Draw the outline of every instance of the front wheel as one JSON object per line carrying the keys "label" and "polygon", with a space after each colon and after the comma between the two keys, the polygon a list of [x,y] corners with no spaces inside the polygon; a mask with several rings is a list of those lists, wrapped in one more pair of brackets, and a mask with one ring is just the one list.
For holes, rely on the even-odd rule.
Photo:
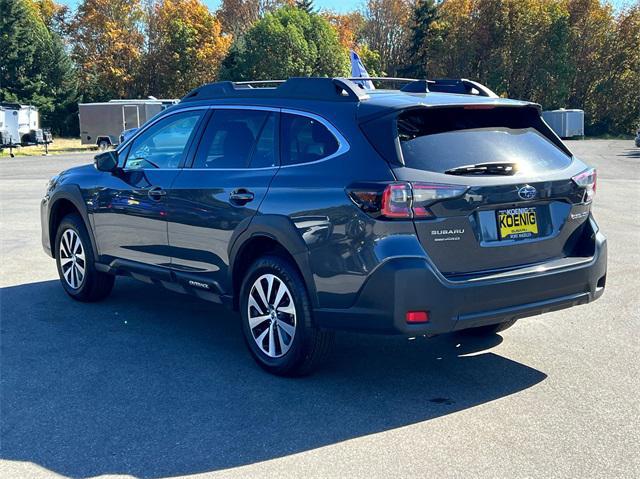
{"label": "front wheel", "polygon": [[92,246],[86,228],[82,219],[78,214],[70,214],[63,218],[57,230],[55,245],[57,267],[61,283],[67,294],[75,300],[86,302],[98,301],[108,296],[114,286],[114,276],[96,270],[94,263]]}
{"label": "front wheel", "polygon": [[327,355],[333,341],[333,333],[321,330],[313,325],[310,301],[305,285],[299,272],[289,261],[278,256],[265,256],[254,263],[246,275],[241,290],[241,299],[240,303],[243,330],[245,341],[253,357],[259,365],[270,373],[283,376],[299,376],[312,372]]}

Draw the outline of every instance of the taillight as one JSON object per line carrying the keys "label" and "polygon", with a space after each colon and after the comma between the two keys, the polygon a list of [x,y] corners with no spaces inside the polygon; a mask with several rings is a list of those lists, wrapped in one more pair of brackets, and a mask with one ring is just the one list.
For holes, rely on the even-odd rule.
{"label": "taillight", "polygon": [[380,210],[381,215],[387,218],[411,218],[411,186],[407,183],[394,183],[386,186],[383,192]]}
{"label": "taillight", "polygon": [[463,186],[442,184],[426,183],[413,183],[413,202],[412,207],[415,218],[429,218],[434,216],[428,207],[434,203],[441,200],[454,198],[462,195],[466,192],[468,188]]}
{"label": "taillight", "polygon": [[596,191],[597,183],[597,172],[595,168],[590,168],[571,178],[576,184],[578,186],[585,189],[585,193],[582,201],[586,203],[591,201]]}
{"label": "taillight", "polygon": [[455,185],[413,182],[394,182],[392,183],[362,184],[354,184],[346,190],[349,196],[363,211],[376,218],[393,219],[409,219],[413,218],[420,219],[432,218],[435,216],[428,207],[438,201],[453,198],[463,195],[469,187]]}

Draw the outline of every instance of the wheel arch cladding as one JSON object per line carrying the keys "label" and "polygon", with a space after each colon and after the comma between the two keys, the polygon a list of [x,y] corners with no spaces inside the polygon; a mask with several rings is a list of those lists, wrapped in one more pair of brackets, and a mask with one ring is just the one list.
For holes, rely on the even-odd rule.
{"label": "wheel arch cladding", "polygon": [[49,239],[52,253],[54,258],[56,257],[55,246],[55,240],[58,226],[64,217],[70,214],[75,213],[81,217],[88,234],[94,254],[94,259],[97,259],[98,254],[95,241],[88,217],[85,204],[82,200],[82,196],[78,188],[73,186],[70,186],[56,192],[51,199],[51,206],[49,212]]}
{"label": "wheel arch cladding", "polygon": [[307,288],[312,305],[317,305],[315,287],[310,272],[309,251],[301,236],[289,218],[285,216],[268,215],[254,218],[250,226],[238,236],[236,240],[230,243],[230,279],[229,283],[232,287],[234,309],[239,308],[239,293],[244,274],[255,260],[266,254],[277,254],[290,260],[300,274]]}

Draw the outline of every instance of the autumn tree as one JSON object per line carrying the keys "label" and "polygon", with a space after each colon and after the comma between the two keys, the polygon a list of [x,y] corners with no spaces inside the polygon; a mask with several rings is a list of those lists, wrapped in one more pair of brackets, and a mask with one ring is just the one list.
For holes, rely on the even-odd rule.
{"label": "autumn tree", "polygon": [[216,18],[200,0],[163,0],[154,5],[148,18],[149,29],[148,48],[143,61],[144,90],[147,94],[173,98],[182,96],[195,87],[215,80],[222,61],[226,55],[231,43],[231,36],[222,34],[220,22]]}
{"label": "autumn tree", "polygon": [[85,100],[103,100],[113,98],[135,97],[137,92],[135,83],[141,62],[144,40],[142,30],[143,12],[140,0],[84,0],[79,4],[76,16],[71,26],[72,56],[78,66],[81,89]]}
{"label": "autumn tree", "polygon": [[640,77],[639,29],[640,6],[636,4],[615,14],[610,4],[593,0],[448,0],[437,4],[435,19],[424,33],[418,30],[430,22],[419,22],[415,13],[412,28],[410,69],[426,63],[429,77],[466,77],[476,79],[486,84],[500,95],[540,102],[546,110],[562,107],[585,109],[587,133],[620,132],[629,131],[640,115],[638,97]]}
{"label": "autumn tree", "polygon": [[37,11],[40,17],[49,30],[53,31],[60,36],[64,36],[69,33],[68,29],[71,12],[69,7],[66,5],[60,4],[52,0],[32,0]]}
{"label": "autumn tree", "polygon": [[291,76],[340,76],[347,75],[349,71],[349,63],[348,52],[340,43],[336,32],[322,16],[313,14],[311,15],[298,8],[285,7],[267,15],[256,23],[245,35],[242,44],[234,44],[221,70],[221,78],[233,80],[285,79]]}
{"label": "autumn tree", "polygon": [[221,5],[216,14],[221,23],[222,31],[231,35],[235,38],[240,38],[258,20],[266,14],[274,11],[283,6],[289,6],[293,5],[295,0],[222,0]]}
{"label": "autumn tree", "polygon": [[362,30],[365,24],[365,20],[362,14],[357,11],[346,13],[339,13],[331,11],[323,11],[321,14],[337,32],[340,43],[346,48],[350,49],[355,48],[361,43],[362,37]]}
{"label": "autumn tree", "polygon": [[[570,106],[584,108],[588,116],[590,130],[596,133],[631,133],[640,124],[640,2],[612,16],[607,6],[593,5],[588,19],[581,19],[580,23],[587,22],[582,31],[593,32],[594,37],[588,42],[597,51],[587,57],[593,62],[590,69],[585,59],[575,59],[575,74],[569,101]],[[608,18],[608,28],[601,29],[602,15]],[[572,34],[578,36],[577,24],[573,24]],[[578,48],[575,36],[573,47]]]}
{"label": "autumn tree", "polygon": [[363,32],[363,37],[367,45],[380,54],[382,68],[391,75],[395,76],[401,68],[409,62],[407,54],[410,35],[409,24],[412,7],[412,0],[368,0],[363,13],[366,22]]}

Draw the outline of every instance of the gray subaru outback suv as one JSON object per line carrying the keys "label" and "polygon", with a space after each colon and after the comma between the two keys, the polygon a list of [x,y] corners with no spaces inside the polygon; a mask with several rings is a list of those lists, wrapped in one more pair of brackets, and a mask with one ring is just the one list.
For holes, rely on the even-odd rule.
{"label": "gray subaru outback suv", "polygon": [[247,347],[260,366],[275,374],[297,375],[312,371],[329,349],[335,329],[411,336],[466,331],[476,334],[496,334],[522,318],[587,303],[602,296],[606,279],[606,241],[590,211],[596,190],[596,172],[574,156],[542,120],[540,105],[496,97],[488,88],[468,80],[404,80],[400,89],[365,90],[354,78],[293,78],[283,82],[214,83],[200,87],[144,125],[115,150],[98,155],[94,164],[68,170],[52,179],[42,202],[43,248],[56,259],[62,287],[74,300],[93,301],[107,297],[117,275],[127,275],[228,306],[238,311]]}

